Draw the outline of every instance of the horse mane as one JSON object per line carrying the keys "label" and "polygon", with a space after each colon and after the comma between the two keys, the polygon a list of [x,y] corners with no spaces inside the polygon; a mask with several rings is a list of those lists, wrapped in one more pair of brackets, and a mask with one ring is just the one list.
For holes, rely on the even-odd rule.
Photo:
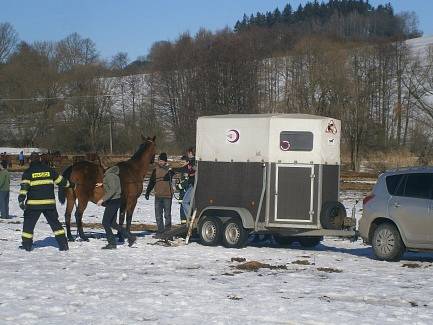
{"label": "horse mane", "polygon": [[146,142],[140,145],[138,149],[133,155],[131,158],[131,160],[136,160],[140,159],[141,156],[147,151],[149,147],[152,142],[153,141],[147,140],[146,141]]}

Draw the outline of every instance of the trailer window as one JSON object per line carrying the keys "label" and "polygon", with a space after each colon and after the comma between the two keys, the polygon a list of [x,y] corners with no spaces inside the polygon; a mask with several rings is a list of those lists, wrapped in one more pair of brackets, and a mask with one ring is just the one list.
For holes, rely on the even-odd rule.
{"label": "trailer window", "polygon": [[284,131],[280,133],[280,149],[283,151],[312,151],[313,147],[313,133],[304,131]]}

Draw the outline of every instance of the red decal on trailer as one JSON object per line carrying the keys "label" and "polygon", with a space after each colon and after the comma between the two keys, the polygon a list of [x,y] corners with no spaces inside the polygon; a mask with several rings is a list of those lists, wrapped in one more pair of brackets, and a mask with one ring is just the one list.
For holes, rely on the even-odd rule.
{"label": "red decal on trailer", "polygon": [[239,141],[240,135],[239,131],[234,129],[232,129],[227,132],[227,141],[230,143],[235,143]]}

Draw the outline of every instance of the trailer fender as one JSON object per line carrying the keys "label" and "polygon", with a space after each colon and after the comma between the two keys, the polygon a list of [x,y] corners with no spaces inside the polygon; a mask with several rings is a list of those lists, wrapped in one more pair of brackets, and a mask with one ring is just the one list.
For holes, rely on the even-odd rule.
{"label": "trailer fender", "polygon": [[211,215],[219,217],[224,220],[233,217],[237,216],[241,219],[243,227],[246,229],[254,229],[254,219],[250,212],[247,209],[238,207],[228,207],[214,206],[210,206],[203,209],[198,220],[204,215],[209,216]]}

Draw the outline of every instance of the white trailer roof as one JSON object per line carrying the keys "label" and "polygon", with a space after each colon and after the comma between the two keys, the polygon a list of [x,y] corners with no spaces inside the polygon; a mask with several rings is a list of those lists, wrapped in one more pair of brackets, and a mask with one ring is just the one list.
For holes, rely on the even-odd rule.
{"label": "white trailer roof", "polygon": [[265,162],[311,164],[340,164],[340,143],[341,125],[340,121],[332,118],[305,114],[237,114],[233,115],[224,115],[200,117],[197,122],[197,158],[204,161]]}

